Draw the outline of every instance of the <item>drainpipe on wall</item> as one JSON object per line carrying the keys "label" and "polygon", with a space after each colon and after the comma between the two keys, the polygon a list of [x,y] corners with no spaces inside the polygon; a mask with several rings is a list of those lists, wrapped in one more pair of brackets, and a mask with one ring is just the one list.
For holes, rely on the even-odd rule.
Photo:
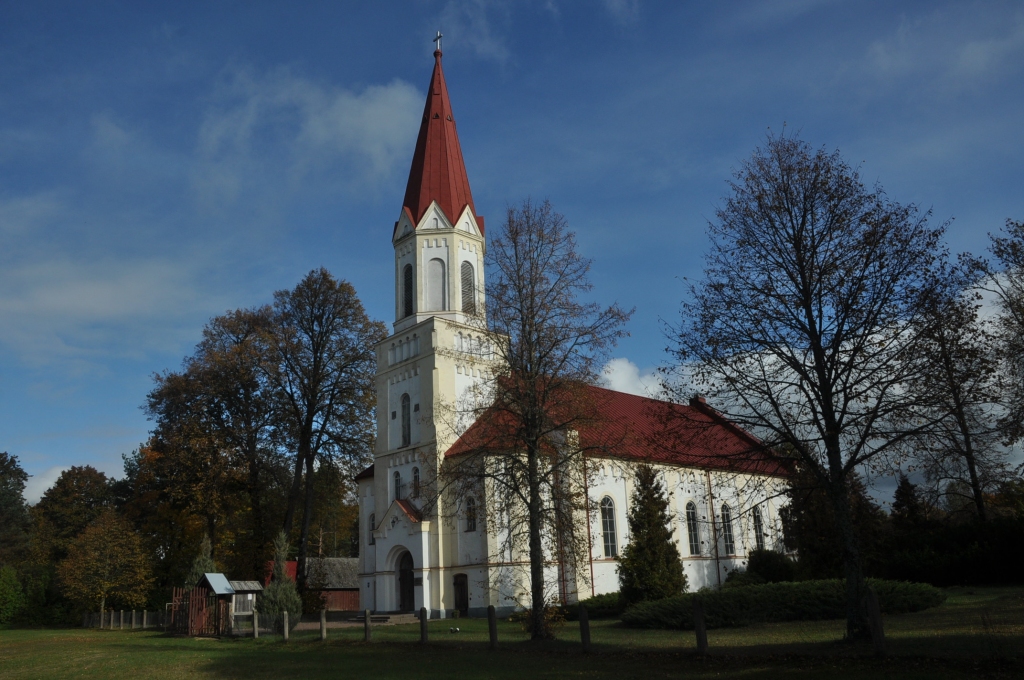
{"label": "drainpipe on wall", "polygon": [[719,554],[719,543],[717,535],[717,523],[715,517],[715,513],[711,480],[709,470],[705,470],[707,484],[708,494],[709,512],[712,530],[714,545],[714,555],[716,567],[716,576],[719,589],[721,588],[722,584],[720,563]]}
{"label": "drainpipe on wall", "polygon": [[587,459],[583,454],[584,482],[586,502],[586,521],[588,544],[588,558],[590,570],[592,597],[596,595],[596,589],[594,577],[594,559],[592,545],[592,533],[590,519],[589,493]]}

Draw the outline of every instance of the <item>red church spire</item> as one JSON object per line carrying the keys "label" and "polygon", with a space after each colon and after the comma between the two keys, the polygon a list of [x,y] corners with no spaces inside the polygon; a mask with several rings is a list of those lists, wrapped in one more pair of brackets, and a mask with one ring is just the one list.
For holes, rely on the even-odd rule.
{"label": "red church spire", "polygon": [[[411,167],[403,205],[409,212],[414,224],[418,223],[433,200],[437,201],[441,209],[450,222],[454,223],[467,205],[476,214],[446,85],[441,64],[442,53],[439,49],[434,52],[435,63]],[[482,232],[482,220],[477,219]]]}

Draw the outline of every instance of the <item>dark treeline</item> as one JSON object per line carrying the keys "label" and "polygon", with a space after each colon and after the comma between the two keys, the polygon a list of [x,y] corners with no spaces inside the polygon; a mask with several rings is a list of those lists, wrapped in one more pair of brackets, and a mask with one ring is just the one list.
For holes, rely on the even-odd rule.
{"label": "dark treeline", "polygon": [[310,272],[293,290],[278,291],[271,305],[232,311],[209,320],[194,353],[184,360],[181,370],[159,373],[143,407],[153,423],[150,439],[124,459],[124,477],[115,480],[89,466],[66,469],[36,505],[27,507],[23,494],[27,478],[14,455],[0,454],[0,623],[51,624],[74,621],[81,610],[101,607],[163,609],[172,587],[183,585],[207,538],[215,566],[233,579],[263,580],[274,553],[274,540],[283,530],[301,564],[309,556],[348,556],[357,554],[358,521],[352,476],[372,459],[374,436],[374,347],[386,334],[384,325],[368,318],[352,286],[322,269]]}

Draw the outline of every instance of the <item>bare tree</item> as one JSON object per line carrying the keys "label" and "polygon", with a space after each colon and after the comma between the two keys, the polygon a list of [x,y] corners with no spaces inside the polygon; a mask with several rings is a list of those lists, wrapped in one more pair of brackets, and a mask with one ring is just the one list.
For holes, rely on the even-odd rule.
{"label": "bare tree", "polygon": [[915,462],[940,495],[967,489],[980,521],[988,519],[984,492],[1006,478],[1006,450],[1000,445],[1003,432],[999,422],[1005,390],[997,349],[997,340],[992,321],[980,316],[981,294],[973,286],[975,262],[965,268],[959,267],[945,271],[926,296],[926,312],[920,329],[922,344],[916,355],[920,378],[909,384],[909,392],[921,405],[934,425],[923,433],[915,450]]}
{"label": "bare tree", "polygon": [[486,311],[494,355],[493,378],[471,412],[476,423],[454,446],[441,469],[441,489],[448,492],[450,501],[460,505],[473,494],[488,497],[487,517],[493,531],[500,529],[504,562],[515,562],[528,554],[529,576],[523,591],[528,592],[532,634],[535,639],[550,635],[545,615],[549,583],[545,581],[545,565],[557,563],[559,583],[585,575],[579,565],[590,558],[586,542],[589,532],[585,453],[600,444],[580,440],[577,433],[593,423],[595,408],[585,386],[596,381],[607,352],[625,333],[623,326],[632,313],[614,305],[606,307],[580,300],[593,289],[588,277],[591,261],[580,256],[566,221],[547,201],[538,206],[527,200],[519,207],[509,207],[501,236],[491,242],[487,255],[490,275]]}
{"label": "bare tree", "polygon": [[847,588],[847,636],[853,638],[867,635],[862,599],[866,591],[850,506],[850,480],[857,468],[896,451],[927,422],[906,429],[907,411],[915,408],[906,389],[921,368],[910,359],[922,343],[913,323],[924,314],[921,292],[938,257],[942,228],[931,228],[915,208],[890,201],[880,187],[867,191],[856,172],[835,152],[815,151],[804,141],[783,135],[769,137],[736,172],[731,191],[708,228],[711,244],[702,281],[690,286],[691,299],[682,305],[682,323],[675,331],[673,354],[696,387],[705,392],[729,419],[759,435],[768,445],[792,452],[826,492],[834,510],[837,533],[841,539]]}
{"label": "bare tree", "polygon": [[271,354],[267,367],[269,377],[279,396],[282,429],[295,453],[293,475],[283,527],[285,534],[291,533],[301,498],[302,519],[298,551],[298,578],[301,591],[305,578],[305,564],[314,499],[314,480],[318,459],[328,457],[351,477],[371,458],[373,447],[373,425],[375,345],[386,336],[385,326],[367,316],[351,284],[334,278],[325,268],[310,272],[294,289],[275,292],[273,309],[272,334],[269,339]]}
{"label": "bare tree", "polygon": [[989,269],[989,289],[996,293],[999,305],[997,325],[1001,353],[1006,373],[1012,382],[1007,403],[1007,412],[1003,422],[1007,441],[1018,441],[1024,437],[1024,221],[1015,221],[1007,219],[1004,236],[989,235],[992,243],[990,249],[998,265]]}

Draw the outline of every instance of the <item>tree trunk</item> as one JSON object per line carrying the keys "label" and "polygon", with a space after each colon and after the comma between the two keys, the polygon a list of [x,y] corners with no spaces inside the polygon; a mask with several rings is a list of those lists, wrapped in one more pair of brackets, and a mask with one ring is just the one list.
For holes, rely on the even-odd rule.
{"label": "tree trunk", "polygon": [[314,463],[313,456],[308,456],[306,463],[305,496],[297,562],[296,582],[300,593],[305,592],[306,586],[306,565],[308,549],[309,530],[313,511],[314,489]]}
{"label": "tree trunk", "polygon": [[829,484],[828,488],[833,506],[836,526],[842,545],[842,553],[846,583],[847,600],[846,604],[847,624],[847,640],[865,639],[871,635],[862,611],[862,602],[865,586],[857,538],[853,526],[852,511],[845,476]]}
{"label": "tree trunk", "polygon": [[532,616],[532,639],[543,639],[548,637],[545,615],[544,580],[544,561],[541,531],[541,512],[542,500],[540,490],[539,458],[541,454],[535,444],[528,451],[529,515],[529,537]]}
{"label": "tree trunk", "polygon": [[963,445],[962,452],[968,467],[973,497],[980,521],[987,522],[987,515],[980,481],[978,476],[971,429],[967,421],[966,412],[961,393],[959,380],[953,369],[952,357],[950,356],[947,344],[944,339],[940,339],[943,356],[943,364],[953,401],[954,413],[961,436]]}
{"label": "tree trunk", "polygon": [[259,464],[256,458],[257,454],[254,447],[251,447],[249,452],[248,489],[252,511],[252,527],[254,543],[254,548],[252,553],[253,561],[254,577],[260,579],[264,571],[265,560],[264,549],[266,541],[259,483]]}

